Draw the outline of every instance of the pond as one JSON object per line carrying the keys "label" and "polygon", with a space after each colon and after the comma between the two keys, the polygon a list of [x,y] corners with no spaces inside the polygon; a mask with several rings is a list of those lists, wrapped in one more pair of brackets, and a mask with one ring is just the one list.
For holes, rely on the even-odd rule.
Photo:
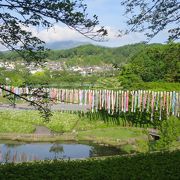
{"label": "pond", "polygon": [[123,154],[123,152],[119,149],[114,147],[104,146],[99,145],[86,142],[80,143],[71,142],[55,143],[31,143],[9,142],[1,141],[0,144],[0,163],[11,162],[22,162],[38,160],[62,159],[78,159],[92,157],[104,156],[115,155]]}

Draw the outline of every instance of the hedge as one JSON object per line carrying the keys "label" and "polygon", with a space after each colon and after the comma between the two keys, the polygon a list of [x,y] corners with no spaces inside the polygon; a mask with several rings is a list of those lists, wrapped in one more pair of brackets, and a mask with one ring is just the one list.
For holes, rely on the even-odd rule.
{"label": "hedge", "polygon": [[112,179],[116,180],[125,179],[136,179],[140,180],[149,179],[180,179],[180,151],[176,151],[172,152],[162,152],[149,154],[142,154],[130,156],[117,156],[105,158],[90,159],[84,160],[66,160],[42,161],[36,162],[22,163],[12,164],[14,163],[0,165],[0,179],[19,179],[17,180],[26,179],[63,179],[74,179],[81,180],[79,179],[88,180],[108,180]]}

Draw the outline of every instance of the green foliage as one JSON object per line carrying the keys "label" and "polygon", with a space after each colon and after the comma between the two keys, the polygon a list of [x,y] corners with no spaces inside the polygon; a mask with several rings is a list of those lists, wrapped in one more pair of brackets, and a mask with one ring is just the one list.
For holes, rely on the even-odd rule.
{"label": "green foliage", "polygon": [[0,84],[5,84],[14,86],[19,87],[25,86],[38,87],[44,86],[47,87],[68,88],[99,88],[118,88],[121,86],[119,81],[118,80],[117,76],[109,77],[111,75],[116,72],[111,72],[107,71],[101,73],[101,72],[90,75],[84,76],[77,72],[68,71],[65,69],[61,71],[52,71],[45,69],[43,71],[32,74],[24,67],[22,67],[16,66],[14,70],[9,71],[2,68],[0,70]]}
{"label": "green foliage", "polygon": [[133,89],[138,89],[136,90],[142,89],[146,90],[161,91],[180,91],[180,83],[164,82],[143,82],[138,84],[136,83],[134,84],[132,88]]}
{"label": "green foliage", "polygon": [[[134,73],[129,65],[125,65],[124,67],[123,65],[122,71],[120,73],[119,81],[120,81],[123,88],[124,89],[133,89],[138,83],[138,85],[143,83],[142,79],[141,78],[141,77]],[[142,89],[141,87],[140,89]]]}
{"label": "green foliage", "polygon": [[95,139],[99,139],[100,138],[106,140],[104,139],[109,139],[115,141],[122,140],[126,140],[132,138],[136,138],[141,136],[144,135],[142,131],[143,130],[132,128],[125,128],[119,127],[115,126],[117,127],[102,128],[100,129],[96,127],[98,129],[92,129],[87,131],[83,131],[79,132],[78,136],[85,137],[90,137],[88,138],[95,137]]}
{"label": "green foliage", "polygon": [[0,179],[62,179],[86,179],[91,180],[95,179],[99,180],[104,179],[104,180],[115,179],[120,179],[124,180],[129,179],[144,179],[148,180],[157,179],[179,179],[180,173],[180,154],[179,150],[174,152],[164,152],[149,154],[142,154],[131,156],[117,156],[108,158],[98,159],[79,160],[67,161],[42,161],[26,163],[22,163],[12,164],[14,163],[0,165]]}
{"label": "green foliage", "polygon": [[16,65],[14,69],[10,71],[5,69],[0,69],[0,73],[1,77],[0,80],[0,84],[4,84],[11,85],[18,87],[24,86],[23,85],[27,82],[28,82],[29,77],[30,75],[29,71],[25,68],[25,66]]}
{"label": "green foliage", "polygon": [[40,72],[35,72],[37,73],[28,76],[24,83],[24,84],[29,85],[45,85],[50,84],[51,80],[50,73],[48,70],[47,70]]}
{"label": "green foliage", "polygon": [[[163,90],[179,90],[179,79],[180,65],[179,61],[180,57],[180,46],[179,42],[174,44],[169,44],[165,45],[157,44],[149,44],[151,45],[139,44],[129,45],[117,48],[108,48],[91,45],[86,45],[71,49],[63,50],[49,51],[47,59],[61,61],[67,66],[75,65],[82,66],[89,66],[109,64],[116,64],[120,69],[119,80],[117,77],[117,70],[113,72],[109,72],[97,73],[92,75],[84,76],[77,72],[70,72],[65,69],[62,71],[53,71],[53,72],[46,70],[43,72],[37,73],[32,75],[25,71],[24,67],[18,67],[14,70],[10,72],[2,69],[0,71],[0,82],[4,84],[6,76],[10,81],[5,83],[13,85],[34,85],[32,86],[42,85],[58,87],[79,88],[100,88],[123,89],[140,89]],[[1,58],[5,60],[12,56],[16,59],[12,53],[1,53]]]}
{"label": "green foliage", "polygon": [[[134,90],[144,90],[161,91],[180,91],[180,83],[164,82],[144,82],[140,80],[138,83],[138,81],[134,81],[131,83],[130,84],[127,78],[126,80],[124,76],[122,76],[119,78],[121,82],[121,84],[123,87],[123,89]],[[138,76],[136,75],[132,75],[136,77]]]}
{"label": "green foliage", "polygon": [[54,112],[50,122],[44,122],[43,119],[38,112],[39,111],[17,111],[19,110],[10,111],[6,110],[8,111],[0,111],[0,132],[6,133],[10,132],[19,133],[19,132],[24,133],[33,133],[34,130],[36,125],[41,125],[46,126],[51,130],[55,132],[63,132],[70,131],[74,125],[78,120],[78,115],[63,113],[58,112]]}
{"label": "green foliage", "polygon": [[143,51],[141,51],[133,56],[127,65],[123,66],[120,73],[120,81],[121,81],[124,88],[146,89],[150,88],[147,86],[151,85],[150,89],[151,88],[153,88],[153,84],[149,84],[147,83],[154,82],[160,82],[162,86],[158,85],[158,88],[162,88],[164,91],[163,83],[166,82],[173,83],[177,82],[176,83],[180,82],[180,67],[179,63],[180,55],[180,43],[175,43],[171,44],[161,45],[156,44],[149,46],[144,46],[144,47]]}
{"label": "green foliage", "polygon": [[[64,62],[68,66],[92,66],[96,65],[113,64],[121,65],[129,61],[130,57],[134,56],[135,54],[143,49],[144,45],[140,43],[138,44],[128,45],[116,48],[111,48],[92,45],[83,45],[75,48],[64,50],[54,50],[48,51],[48,54],[46,58],[49,61],[57,61]],[[0,55],[0,59],[6,61],[10,60],[9,61],[21,59],[21,57],[14,53],[10,52],[5,52],[7,53],[1,53]]]}
{"label": "green foliage", "polygon": [[55,112],[57,113],[53,113],[53,117],[52,117],[50,122],[46,124],[45,125],[50,129],[55,132],[68,132],[72,131],[72,130],[75,126],[78,121],[79,120],[78,115],[65,113]]}
{"label": "green foliage", "polygon": [[180,136],[180,119],[177,118],[173,116],[172,116],[167,120],[162,122],[160,130],[160,140],[157,141],[157,143],[155,143],[155,149],[160,150],[158,149],[162,150],[169,149],[173,147],[174,142],[176,142]]}
{"label": "green foliage", "polygon": [[115,64],[113,63],[120,65],[125,63],[129,61],[130,57],[133,56],[139,51],[143,48],[143,44],[139,43],[139,44],[128,45],[116,48],[110,48],[92,45],[85,45],[74,48],[73,49],[63,50],[50,51],[49,55],[46,59],[53,60],[63,61],[69,66],[78,66],[76,65],[83,66],[91,66],[96,65],[111,64]]}
{"label": "green foliage", "polygon": [[99,77],[96,79],[97,80],[93,82],[93,88],[96,89],[121,89],[122,87],[120,82],[119,81],[117,76],[113,76],[115,77]]}
{"label": "green foliage", "polygon": [[149,152],[149,142],[147,140],[139,139],[141,140],[136,140],[136,146],[135,144],[136,147],[135,149],[137,153],[138,152],[144,153]]}
{"label": "green foliage", "polygon": [[179,76],[180,70],[178,66],[178,64],[180,57],[180,43],[176,43],[178,44],[169,44],[162,46],[158,45],[153,47],[153,46],[146,49],[132,58],[131,63],[132,69],[134,73],[139,75],[141,77],[143,81],[147,82],[158,81],[162,81],[162,80],[170,82],[178,82],[180,81]]}

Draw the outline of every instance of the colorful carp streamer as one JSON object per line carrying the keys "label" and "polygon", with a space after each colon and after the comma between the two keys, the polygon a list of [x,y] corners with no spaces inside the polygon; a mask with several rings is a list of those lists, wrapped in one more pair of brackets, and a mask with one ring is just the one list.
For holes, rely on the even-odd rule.
{"label": "colorful carp streamer", "polygon": [[[151,119],[153,119],[154,113],[155,111],[159,111],[159,119],[161,120],[162,111],[165,111],[167,116],[173,115],[179,117],[180,117],[180,92],[171,91],[173,92],[159,91],[158,92],[147,90],[149,91],[141,90],[136,91],[110,90],[90,90],[66,89],[48,88],[44,88],[49,94],[51,98],[55,100],[56,103],[63,103],[61,102],[83,105],[88,105],[88,106],[92,112],[97,112],[98,110],[105,109],[108,113],[113,114],[119,112],[134,112],[139,111],[143,112],[145,111],[151,113]],[[27,87],[23,88],[4,86],[5,88],[10,90],[19,95],[24,93],[26,94],[31,93]],[[2,96],[4,92],[0,91],[0,96]]]}

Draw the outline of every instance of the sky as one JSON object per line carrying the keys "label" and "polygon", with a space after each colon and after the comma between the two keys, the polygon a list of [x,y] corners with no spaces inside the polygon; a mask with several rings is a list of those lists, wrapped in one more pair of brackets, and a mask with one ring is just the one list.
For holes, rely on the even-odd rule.
{"label": "sky", "polygon": [[[148,38],[143,34],[145,33],[131,33],[122,37],[117,37],[118,31],[119,30],[123,30],[129,27],[126,25],[127,17],[124,16],[125,8],[120,4],[121,0],[86,0],[85,3],[86,2],[88,7],[88,11],[92,14],[93,13],[97,15],[99,19],[101,25],[107,27],[109,34],[109,41],[101,43],[98,43],[101,45],[113,47],[121,46],[123,45],[136,43],[141,42],[146,40]],[[167,39],[167,31],[163,31],[150,41],[150,43],[165,43]]]}
{"label": "sky", "polygon": [[[131,33],[122,37],[118,37],[118,31],[127,28],[127,26],[126,22],[127,18],[123,15],[125,11],[124,7],[120,4],[120,0],[84,0],[84,1],[87,5],[87,11],[89,15],[89,17],[91,17],[95,14],[97,15],[100,23],[99,26],[104,26],[108,31],[108,36],[104,42],[95,42],[81,35],[73,30],[70,29],[62,24],[56,24],[53,28],[46,30],[41,30],[37,33],[35,29],[32,29],[35,35],[36,35],[46,42],[63,41],[67,41],[72,40],[77,41],[90,42],[90,43],[99,45],[103,46],[114,47],[118,47],[123,45],[136,43],[141,42],[146,40],[146,36],[142,33]],[[165,32],[161,32],[158,36],[151,40],[150,43],[163,43],[166,41],[167,33]]]}
{"label": "sky", "polygon": [[[103,42],[96,42],[89,40],[91,39],[86,38],[75,31],[70,29],[66,26],[62,24],[54,24],[56,25],[52,28],[48,29],[37,29],[34,27],[29,28],[28,30],[32,31],[34,35],[38,37],[44,41],[48,43],[51,43],[57,41],[70,41],[68,40],[79,41],[88,42],[99,45],[103,46],[114,47],[118,47],[123,45],[136,43],[141,42],[146,40],[146,36],[142,33],[131,33],[122,37],[118,37],[118,30],[121,30],[127,28],[126,20],[127,20],[125,16],[123,15],[125,11],[124,7],[120,4],[120,0],[84,0],[84,1],[87,5],[87,11],[90,17],[95,14],[97,15],[100,23],[100,26],[104,26],[108,31],[108,34],[107,41]],[[167,32],[163,31],[150,41],[150,43],[165,43],[167,39]],[[0,46],[1,51],[3,47],[0,44]]]}

